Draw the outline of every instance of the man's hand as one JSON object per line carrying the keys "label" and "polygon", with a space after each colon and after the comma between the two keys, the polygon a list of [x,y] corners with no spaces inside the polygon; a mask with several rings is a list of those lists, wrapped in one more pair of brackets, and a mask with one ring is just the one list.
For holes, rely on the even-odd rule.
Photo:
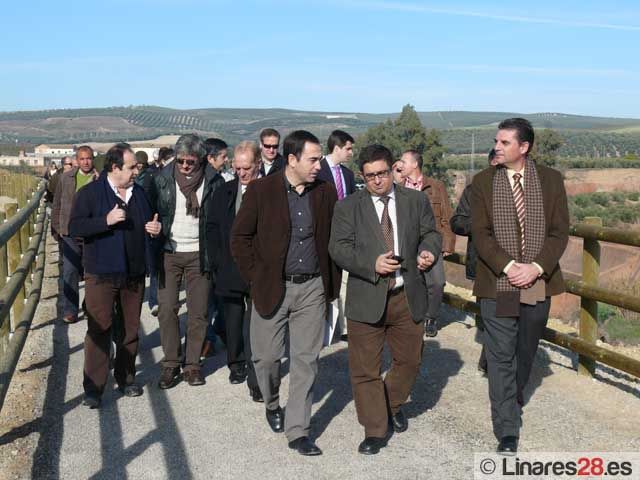
{"label": "man's hand", "polygon": [[449,257],[447,256],[452,255],[453,252],[446,251],[442,251],[442,254],[443,258],[445,257]]}
{"label": "man's hand", "polygon": [[377,257],[375,265],[375,271],[380,275],[386,275],[394,272],[401,268],[400,263],[390,257],[394,255],[393,251],[389,251]]}
{"label": "man's hand", "polygon": [[161,228],[161,224],[158,220],[158,214],[156,213],[151,221],[146,223],[145,226],[145,230],[151,237],[155,237],[160,234]]}
{"label": "man's hand", "polygon": [[108,213],[106,218],[107,224],[110,226],[126,220],[126,212],[122,209],[116,204],[112,210]]}
{"label": "man's hand", "polygon": [[522,288],[529,288],[536,280],[541,273],[535,265],[531,264],[514,263],[507,272],[508,281],[515,287]]}
{"label": "man's hand", "polygon": [[435,261],[435,256],[430,252],[426,250],[422,250],[419,254],[417,258],[417,266],[419,270],[423,271],[430,267]]}

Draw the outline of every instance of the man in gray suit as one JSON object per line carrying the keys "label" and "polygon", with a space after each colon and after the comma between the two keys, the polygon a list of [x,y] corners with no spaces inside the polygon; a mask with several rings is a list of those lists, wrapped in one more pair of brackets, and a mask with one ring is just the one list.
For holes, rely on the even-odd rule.
{"label": "man in gray suit", "polygon": [[[408,397],[418,372],[422,355],[423,321],[427,308],[427,290],[421,273],[434,263],[441,251],[441,236],[436,230],[434,216],[427,198],[424,194],[394,184],[391,172],[393,157],[390,151],[382,145],[369,145],[362,150],[359,160],[360,168],[366,183],[366,188],[349,196],[335,206],[329,250],[331,256],[340,267],[349,272],[345,312],[348,321],[350,374],[358,420],[365,429],[365,438],[358,449],[361,454],[376,454],[385,443],[390,411],[393,429],[397,432],[406,431],[408,424],[401,407]],[[381,377],[382,351],[386,339],[393,358],[391,367],[383,381]]]}

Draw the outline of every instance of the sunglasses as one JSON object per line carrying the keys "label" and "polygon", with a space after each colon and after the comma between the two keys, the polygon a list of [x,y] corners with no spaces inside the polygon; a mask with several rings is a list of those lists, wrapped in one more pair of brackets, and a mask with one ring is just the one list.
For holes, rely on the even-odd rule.
{"label": "sunglasses", "polygon": [[279,146],[279,144],[263,144],[263,148],[266,149],[273,149],[277,150]]}
{"label": "sunglasses", "polygon": [[188,166],[192,166],[196,164],[196,160],[190,159],[177,159],[175,160],[178,165],[182,165],[186,164]]}

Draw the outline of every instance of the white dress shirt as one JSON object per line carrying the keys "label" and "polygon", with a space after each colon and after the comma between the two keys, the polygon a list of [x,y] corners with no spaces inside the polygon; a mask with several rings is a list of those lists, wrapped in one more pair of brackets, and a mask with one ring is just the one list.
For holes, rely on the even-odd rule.
{"label": "white dress shirt", "polygon": [[[334,185],[337,185],[336,173],[335,168],[336,166],[340,167],[340,163],[336,164],[334,163],[331,155],[327,155],[326,158],[329,167],[334,181]],[[343,188],[343,192],[346,197],[347,194],[346,189],[346,185],[344,175],[341,168],[338,168],[338,171],[341,178]]]}
{"label": "white dress shirt", "polygon": [[130,199],[132,195],[133,187],[133,185],[127,188],[125,193],[125,197],[123,200],[119,193],[118,189],[113,183],[107,174],[107,181],[117,197],[121,199],[126,203],[124,204],[128,204]]}
{"label": "white dress shirt", "polygon": [[[393,227],[394,241],[394,255],[400,255],[397,221],[397,217],[395,197],[395,187],[386,195],[390,197],[388,204],[388,212]],[[373,202],[378,218],[379,222],[381,222],[384,208],[384,204],[379,196],[371,194],[371,198]],[[403,287],[404,281],[400,269],[395,272],[395,288]]]}

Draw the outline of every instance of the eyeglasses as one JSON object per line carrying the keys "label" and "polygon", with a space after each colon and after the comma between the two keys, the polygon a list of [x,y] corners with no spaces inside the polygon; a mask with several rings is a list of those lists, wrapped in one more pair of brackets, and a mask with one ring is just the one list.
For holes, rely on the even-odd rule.
{"label": "eyeglasses", "polygon": [[277,150],[279,146],[279,144],[264,144],[262,145],[264,149],[272,149]]}
{"label": "eyeglasses", "polygon": [[391,172],[389,169],[381,171],[365,174],[364,175],[365,180],[368,182],[375,181],[373,180],[377,178],[381,179],[385,179],[388,178]]}
{"label": "eyeglasses", "polygon": [[177,159],[175,160],[178,165],[182,165],[185,164],[188,166],[192,166],[196,164],[196,160],[190,159]]}

